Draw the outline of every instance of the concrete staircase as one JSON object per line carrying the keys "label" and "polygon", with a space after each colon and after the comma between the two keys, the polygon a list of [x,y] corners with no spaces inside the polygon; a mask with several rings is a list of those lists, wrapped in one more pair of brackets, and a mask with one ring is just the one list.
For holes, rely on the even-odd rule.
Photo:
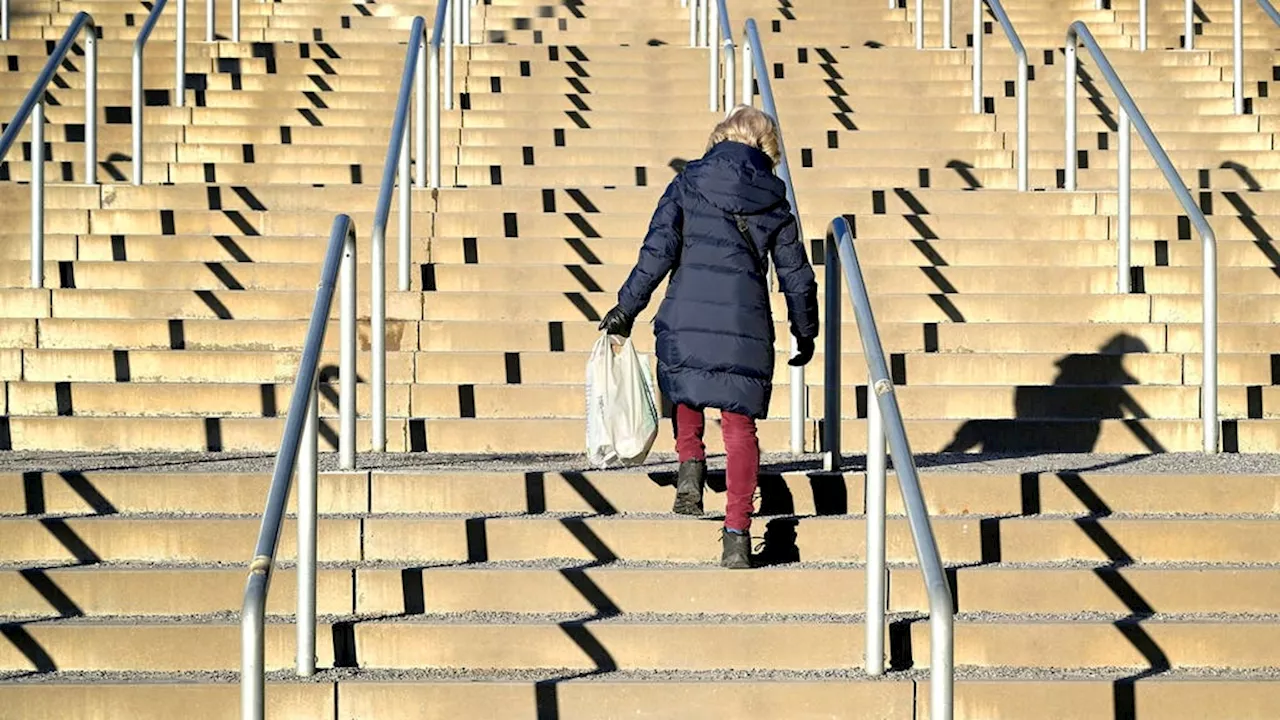
{"label": "concrete staircase", "polygon": [[[388,296],[389,450],[428,454],[361,457],[362,472],[324,474],[320,488],[319,677],[292,679],[293,524],[286,525],[267,636],[271,718],[918,718],[928,717],[926,603],[898,499],[890,488],[891,673],[883,680],[862,675],[863,476],[822,474],[805,463],[773,463],[760,488],[761,571],[730,573],[716,569],[718,494],[706,523],[670,516],[670,466],[587,474],[573,457],[540,464],[511,455],[581,453],[584,359],[663,188],[683,162],[698,157],[717,114],[707,110],[706,50],[689,50],[686,12],[675,1],[493,3],[475,8],[474,45],[456,55],[457,109],[442,114],[445,184],[466,187],[414,192],[413,288]],[[16,718],[236,718],[239,610],[246,561],[254,538],[332,215],[349,212],[360,231],[361,283],[368,287],[368,236],[410,20],[434,8],[323,2],[244,4],[242,43],[190,44],[187,106],[171,107],[173,15],[161,22],[148,48],[147,182],[129,182],[128,51],[146,8],[117,1],[45,2],[20,8],[0,68],[0,115],[17,106],[74,11],[88,8],[103,27],[99,187],[82,187],[82,60],[73,57],[48,101],[49,180],[47,219],[47,290],[26,290],[29,146],[0,165],[0,256],[0,372],[6,389],[0,481],[1,715]],[[1062,164],[1062,42],[1069,21],[1085,18],[1210,216],[1219,238],[1221,410],[1226,451],[1276,452],[1279,256],[1268,233],[1280,206],[1274,146],[1280,113],[1269,95],[1277,30],[1255,6],[1247,7],[1249,115],[1231,115],[1230,3],[1204,1],[1196,52],[1180,53],[1181,2],[1152,2],[1150,51],[1137,53],[1137,8],[1010,0],[1007,8],[1031,53],[1031,193],[1015,193],[1013,59],[999,30],[986,40],[987,114],[971,113],[968,52],[912,49],[911,11],[865,1],[831,16],[826,2],[730,2],[735,26],[756,17],[770,63],[805,232],[819,261],[826,223],[850,215],[915,451],[1142,453],[1199,450],[1199,248],[1150,158],[1134,147],[1134,293],[1115,295],[1115,104],[1096,76],[1080,92],[1081,193],[1057,191]],[[1215,464],[1180,455],[1150,471],[1118,461],[1018,468],[955,460],[924,476],[926,496],[956,592],[957,718],[1272,718],[1280,705],[1278,488],[1271,465]],[[865,366],[850,312],[844,334],[845,450],[864,449]],[[787,374],[780,362],[774,417],[761,426],[766,451],[787,449]],[[819,451],[822,353],[807,371],[806,451]],[[336,332],[322,391],[323,449],[335,445]],[[368,354],[360,353],[360,448],[368,448]],[[506,458],[498,463],[437,461],[448,452]],[[928,8],[927,44],[938,46],[940,7]],[[970,8],[957,6],[955,42],[965,45]],[[188,38],[203,38],[203,7],[191,7]],[[252,456],[212,467],[210,451]],[[642,321],[635,338],[646,351],[653,339]]]}

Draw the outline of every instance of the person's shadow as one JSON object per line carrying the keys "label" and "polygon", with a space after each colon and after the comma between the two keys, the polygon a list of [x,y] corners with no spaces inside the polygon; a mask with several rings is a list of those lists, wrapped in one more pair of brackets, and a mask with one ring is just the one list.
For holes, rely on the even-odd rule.
{"label": "person's shadow", "polygon": [[1164,452],[1164,447],[1142,424],[1142,419],[1150,417],[1126,387],[1139,383],[1124,368],[1124,354],[1150,352],[1141,338],[1118,333],[1095,353],[1066,355],[1055,363],[1058,373],[1051,386],[1019,386],[1014,393],[1015,419],[981,419],[965,422],[942,452],[964,453],[973,450],[986,453],[1037,452],[1086,453],[1094,452],[1104,419],[1126,419],[1126,425],[1150,452]]}

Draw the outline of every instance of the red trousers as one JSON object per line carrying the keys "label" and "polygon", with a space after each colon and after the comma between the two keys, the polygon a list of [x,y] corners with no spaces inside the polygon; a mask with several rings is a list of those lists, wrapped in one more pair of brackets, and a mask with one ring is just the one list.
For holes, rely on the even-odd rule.
{"label": "red trousers", "polygon": [[[760,459],[756,423],[751,417],[727,411],[722,411],[722,432],[727,454],[725,528],[747,532],[750,527]],[[677,404],[673,421],[675,429],[677,451],[680,462],[692,460],[705,460],[706,454],[704,441],[705,419],[704,412]]]}

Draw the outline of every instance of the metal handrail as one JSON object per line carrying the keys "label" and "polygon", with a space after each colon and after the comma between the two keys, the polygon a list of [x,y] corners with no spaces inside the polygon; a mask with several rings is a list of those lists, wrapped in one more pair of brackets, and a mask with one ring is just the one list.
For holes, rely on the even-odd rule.
{"label": "metal handrail", "polygon": [[[1236,115],[1244,114],[1244,84],[1243,75],[1244,69],[1243,46],[1243,15],[1242,0],[1233,0],[1233,110]],[[1189,5],[1193,0],[1187,0]]]}
{"label": "metal handrail", "polygon": [[[797,236],[803,241],[804,236],[801,224],[801,218],[790,173],[780,120],[770,82],[769,71],[755,20],[749,18],[745,24],[745,37],[741,48],[742,56],[742,102],[749,105],[753,103],[756,85],[758,85],[764,112],[773,119],[778,129],[778,149],[780,158],[775,169],[777,176],[784,182],[787,199],[796,222]],[[790,370],[790,438],[791,452],[797,456],[804,451],[804,424],[807,413],[805,398],[805,368],[792,366]],[[791,356],[799,352],[796,338],[791,336]],[[753,82],[753,76],[758,76],[758,82]]]}
{"label": "metal handrail", "polygon": [[868,367],[868,436],[866,504],[867,543],[866,671],[873,676],[884,673],[886,587],[885,499],[886,483],[885,452],[886,435],[929,601],[931,644],[930,682],[931,720],[951,720],[953,704],[954,658],[953,602],[891,378],[847,220],[838,216],[828,227],[825,246],[825,414],[825,469],[834,472],[841,471],[841,308],[840,297],[841,273],[847,286]]}
{"label": "metal handrail", "polygon": [[44,111],[43,107],[45,91],[71,49],[75,39],[81,31],[85,31],[85,179],[87,185],[96,186],[97,125],[97,28],[91,14],[81,11],[76,14],[60,41],[54,48],[42,70],[5,131],[0,137],[0,162],[2,162],[28,119],[31,119],[31,269],[31,288],[42,288],[44,284],[43,270],[44,250]]}
{"label": "metal handrail", "polygon": [[711,33],[710,29],[712,8],[710,0],[687,0],[681,7],[688,7],[689,14],[690,47],[706,47],[710,46]]}
{"label": "metal handrail", "polygon": [[1260,7],[1270,18],[1277,26],[1280,26],[1280,13],[1270,1],[1271,0],[1257,0],[1257,3]]}
{"label": "metal handrail", "polygon": [[973,113],[980,114],[984,111],[982,94],[983,74],[983,46],[984,26],[982,6],[985,1],[1003,30],[1017,58],[1018,72],[1016,89],[1018,125],[1017,133],[1018,151],[1018,191],[1027,191],[1029,180],[1028,127],[1028,90],[1029,70],[1028,55],[1000,0],[973,0]]}
{"label": "metal handrail", "polygon": [[[386,359],[385,336],[386,310],[386,231],[394,188],[399,177],[399,204],[398,287],[402,293],[410,289],[412,263],[411,254],[412,195],[410,185],[410,140],[409,105],[412,94],[414,101],[415,185],[419,188],[439,188],[441,184],[441,102],[449,110],[453,109],[453,58],[456,33],[462,45],[470,45],[472,0],[439,0],[430,37],[426,35],[424,18],[417,16],[412,22],[373,223],[371,242],[371,336],[372,450],[379,453],[386,451]],[[444,90],[440,88],[442,47],[444,58]]]}
{"label": "metal handrail", "polygon": [[[952,34],[952,0],[942,0],[943,6],[943,16],[942,23],[943,27],[941,49],[953,49]],[[924,0],[915,0],[915,41],[916,49],[924,49]],[[896,0],[889,0],[889,9],[896,9]]]}
{"label": "metal handrail", "polygon": [[1209,454],[1218,452],[1217,323],[1217,277],[1216,238],[1212,228],[1133,99],[1085,24],[1078,20],[1068,28],[1066,39],[1066,115],[1065,190],[1075,192],[1077,164],[1076,138],[1077,120],[1076,105],[1077,45],[1082,44],[1089,51],[1102,75],[1116,96],[1119,106],[1119,234],[1117,272],[1117,293],[1130,292],[1131,152],[1130,125],[1134,126],[1202,241],[1203,263],[1202,336],[1202,382],[1201,403],[1204,451]]}
{"label": "metal handrail", "polygon": [[[422,67],[428,56],[423,50],[426,40],[424,19],[418,15],[412,23],[394,118],[384,165],[371,235],[371,341],[372,447],[375,452],[384,452],[386,448],[386,375],[385,362],[386,282],[386,230],[393,192],[398,176],[400,180],[399,243],[399,281],[402,291],[408,287],[412,197],[410,191],[409,104],[416,80],[415,122],[418,164],[416,181],[419,188],[426,186],[424,157],[427,71]],[[431,127],[432,144],[435,149],[431,159],[433,180],[438,177],[439,148],[438,69],[436,51],[431,47],[431,98],[433,109]],[[448,0],[441,0],[436,17],[436,31],[444,24],[443,9]]]}
{"label": "metal handrail", "polygon": [[318,445],[318,398],[317,387],[320,358],[335,290],[341,271],[340,344],[340,462],[342,469],[355,469],[356,230],[349,216],[341,214],[334,219],[281,442],[244,593],[241,620],[241,717],[245,720],[263,720],[265,712],[265,609],[296,462],[298,480],[297,637],[297,674],[305,678],[314,674],[316,667],[316,581]]}
{"label": "metal handrail", "polygon": [[[144,71],[143,56],[146,44],[169,0],[155,0],[155,3],[134,44],[132,56],[132,110],[131,114],[132,130],[132,185],[139,185],[143,183],[144,166],[143,161],[144,104],[143,91],[143,75]],[[185,101],[186,0],[177,0],[177,10],[178,16],[176,42],[175,98],[174,107],[183,107]]]}
{"label": "metal handrail", "polygon": [[0,41],[8,41],[10,38],[10,0],[0,0]]}
{"label": "metal handrail", "polygon": [[[720,38],[718,46],[709,44],[709,110],[717,111],[720,97],[719,83],[723,82],[723,90],[724,110],[726,114],[732,110],[735,105],[735,83],[736,75],[735,60],[736,50],[733,38],[733,33],[726,5],[726,0],[716,0],[711,6],[712,17],[711,24],[719,30]],[[720,53],[724,53],[725,71],[722,79],[720,75]]]}
{"label": "metal handrail", "polygon": [[[206,42],[212,43],[216,41],[216,0],[206,0]],[[231,0],[232,4],[231,20],[232,24],[232,42],[240,42],[241,9],[241,0]]]}

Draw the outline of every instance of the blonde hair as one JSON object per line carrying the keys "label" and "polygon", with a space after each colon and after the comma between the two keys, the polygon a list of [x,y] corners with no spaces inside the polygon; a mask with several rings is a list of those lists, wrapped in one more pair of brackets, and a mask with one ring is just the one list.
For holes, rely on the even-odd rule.
{"label": "blonde hair", "polygon": [[722,141],[732,141],[755,147],[768,156],[775,166],[780,160],[777,124],[769,115],[749,105],[738,105],[713,130],[708,141],[708,150]]}

